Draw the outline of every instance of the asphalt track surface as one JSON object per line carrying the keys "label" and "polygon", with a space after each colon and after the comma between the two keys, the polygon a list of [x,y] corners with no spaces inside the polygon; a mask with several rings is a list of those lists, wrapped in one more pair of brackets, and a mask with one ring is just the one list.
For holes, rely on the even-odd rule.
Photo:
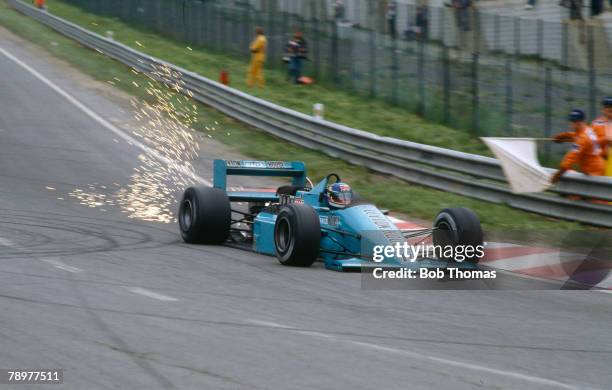
{"label": "asphalt track surface", "polygon": [[[90,208],[65,194],[95,183],[106,186],[128,184],[142,150],[83,112],[85,106],[129,135],[130,107],[104,85],[91,80],[2,31],[0,39],[0,129],[0,368],[64,368],[64,384],[52,388],[83,389],[434,389],[612,388],[612,294],[580,291],[418,291],[362,289],[360,275],[327,271],[319,263],[308,269],[286,268],[272,258],[224,247],[187,246],[181,242],[176,225],[129,219],[118,207]],[[194,163],[202,177],[210,179],[210,162],[213,157],[238,157],[224,146],[204,141],[199,160]],[[38,72],[47,84],[24,68],[23,64]]]}

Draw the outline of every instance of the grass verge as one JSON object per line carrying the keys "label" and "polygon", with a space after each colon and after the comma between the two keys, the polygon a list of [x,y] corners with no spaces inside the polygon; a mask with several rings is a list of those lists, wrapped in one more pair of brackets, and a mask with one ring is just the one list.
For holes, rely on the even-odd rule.
{"label": "grass verge", "polygon": [[[456,205],[461,205],[472,208],[480,217],[485,229],[513,229],[568,230],[585,228],[581,224],[549,218],[513,209],[507,206],[477,200],[416,185],[408,184],[399,180],[370,172],[364,167],[354,166],[337,159],[331,158],[321,153],[290,144],[268,134],[237,122],[204,105],[198,103],[199,118],[195,128],[200,131],[206,131],[219,141],[232,146],[245,155],[255,159],[301,160],[306,163],[311,177],[319,178],[332,171],[337,172],[361,194],[380,206],[421,219],[431,220],[441,208]],[[146,84],[147,78],[142,75],[132,73],[129,68],[94,51],[88,49],[15,11],[4,2],[0,0],[0,25],[46,50],[54,56],[67,62],[93,78],[105,82],[113,79],[116,86],[125,92],[144,100],[150,99],[144,89],[136,86]],[[206,124],[217,122],[216,129],[224,129],[212,133],[206,129]],[[193,104],[190,102],[184,102],[180,104]],[[117,82],[115,77],[122,81]]]}

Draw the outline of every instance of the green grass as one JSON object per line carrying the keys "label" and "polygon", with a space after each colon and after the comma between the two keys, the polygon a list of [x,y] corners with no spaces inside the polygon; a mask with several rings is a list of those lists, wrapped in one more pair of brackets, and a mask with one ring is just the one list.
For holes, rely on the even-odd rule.
{"label": "green grass", "polygon": [[[199,116],[195,129],[206,132],[205,126],[218,122],[215,126],[218,130],[210,133],[216,139],[233,147],[243,154],[256,159],[301,160],[307,164],[310,177],[319,178],[332,171],[337,172],[363,196],[381,206],[420,219],[431,220],[441,208],[456,205],[461,205],[472,208],[480,217],[485,229],[507,229],[568,230],[585,228],[581,224],[553,219],[513,209],[507,206],[490,203],[403,182],[396,179],[372,173],[365,168],[351,165],[318,152],[299,147],[237,122],[204,105],[197,103]],[[48,28],[13,10],[4,2],[0,1],[0,24],[17,34],[45,49],[54,56],[71,64],[81,71],[100,81],[108,81],[116,77],[120,79],[115,85],[125,92],[144,100],[151,99],[143,89],[131,83],[145,85],[148,79],[142,75],[132,73],[129,68],[54,32]],[[146,39],[139,35],[147,35],[140,32],[134,39],[146,45],[151,36]],[[181,105],[192,104],[181,99]],[[81,11],[71,9],[77,16]],[[56,2],[52,2],[51,7],[59,6]],[[186,58],[192,53],[185,50]],[[164,45],[172,45],[167,40]]]}

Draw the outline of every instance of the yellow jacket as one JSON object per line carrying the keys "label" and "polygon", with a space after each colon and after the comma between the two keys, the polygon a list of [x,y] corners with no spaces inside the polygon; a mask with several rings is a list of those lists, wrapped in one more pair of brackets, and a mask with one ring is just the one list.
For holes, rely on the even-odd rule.
{"label": "yellow jacket", "polygon": [[265,36],[262,34],[257,36],[252,42],[250,46],[250,50],[252,54],[252,61],[264,62],[266,58],[266,54],[267,40]]}

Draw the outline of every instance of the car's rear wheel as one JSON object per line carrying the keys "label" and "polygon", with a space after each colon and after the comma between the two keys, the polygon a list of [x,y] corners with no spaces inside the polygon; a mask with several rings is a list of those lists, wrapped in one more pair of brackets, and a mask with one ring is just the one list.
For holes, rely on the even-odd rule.
{"label": "car's rear wheel", "polygon": [[230,202],[226,192],[220,189],[207,187],[190,187],[185,191],[179,207],[178,218],[181,234],[184,241],[188,243],[209,244],[221,244],[226,240],[229,234],[231,221],[231,213]]}
{"label": "car's rear wheel", "polygon": [[[447,208],[440,211],[434,221],[433,242],[435,246],[444,248],[450,245],[455,248],[459,246],[476,248],[483,245],[483,234],[480,221],[478,217],[472,210],[462,207],[457,208]],[[476,263],[479,259],[477,251],[470,251],[473,255],[465,256],[465,260]]]}
{"label": "car's rear wheel", "polygon": [[313,264],[318,257],[321,234],[319,217],[316,211],[312,207],[302,204],[291,204],[282,208],[279,213],[276,220],[274,232],[274,239],[277,257],[282,265],[307,267]]}

